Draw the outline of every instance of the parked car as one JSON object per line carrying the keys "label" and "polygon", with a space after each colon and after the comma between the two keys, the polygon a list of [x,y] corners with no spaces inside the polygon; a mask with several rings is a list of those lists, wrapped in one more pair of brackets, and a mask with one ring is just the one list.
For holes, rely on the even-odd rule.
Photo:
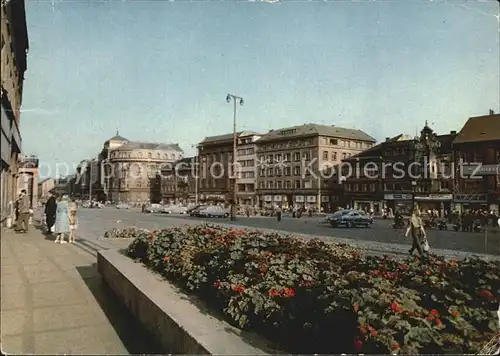
{"label": "parked car", "polygon": [[191,208],[187,210],[187,213],[191,216],[196,216],[199,210],[202,210],[208,207],[207,205],[198,205],[196,206]]}
{"label": "parked car", "polygon": [[347,214],[350,211],[348,210],[340,210],[332,214],[327,215],[325,218],[325,222],[329,224],[330,224],[332,220],[334,220],[343,215]]}
{"label": "parked car", "polygon": [[164,207],[160,204],[151,204],[147,206],[146,205],[144,212],[147,213],[157,213],[162,212],[163,208]]}
{"label": "parked car", "polygon": [[355,210],[347,210],[345,211],[337,212],[331,216],[330,221],[331,226],[334,227],[344,226],[350,228],[358,226],[369,227],[373,224],[373,218],[368,215],[363,211]]}
{"label": "parked car", "polygon": [[220,218],[225,217],[229,217],[230,213],[228,210],[218,206],[210,206],[203,209],[198,210],[196,216],[201,217],[209,217],[207,218],[218,217]]}
{"label": "parked car", "polygon": [[162,213],[169,214],[186,214],[187,210],[188,210],[187,207],[181,206],[169,205],[171,206],[167,206],[163,207],[162,212]]}
{"label": "parked car", "polygon": [[125,203],[118,203],[116,206],[117,209],[129,209],[129,205]]}

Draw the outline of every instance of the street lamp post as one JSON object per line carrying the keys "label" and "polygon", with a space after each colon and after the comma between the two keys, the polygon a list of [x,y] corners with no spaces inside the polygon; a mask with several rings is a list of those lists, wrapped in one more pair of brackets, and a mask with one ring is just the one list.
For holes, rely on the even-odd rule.
{"label": "street lamp post", "polygon": [[417,181],[414,180],[411,182],[412,186],[412,209],[411,214],[413,214],[413,212],[415,209],[415,197],[416,191]]}
{"label": "street lamp post", "polygon": [[317,203],[317,211],[319,215],[321,212],[321,197],[322,199],[321,192],[321,184],[322,172],[319,168],[318,185]]}
{"label": "street lamp post", "polygon": [[236,202],[237,198],[236,173],[235,171],[236,167],[237,139],[236,122],[237,104],[238,101],[242,107],[244,103],[243,98],[232,94],[227,94],[226,100],[228,104],[232,100],[234,104],[233,117],[233,147],[231,180],[233,184],[232,187],[232,193],[231,216],[231,220],[236,220]]}
{"label": "street lamp post", "polygon": [[90,165],[89,170],[89,201],[92,201],[92,160],[93,160],[92,158],[89,162]]}

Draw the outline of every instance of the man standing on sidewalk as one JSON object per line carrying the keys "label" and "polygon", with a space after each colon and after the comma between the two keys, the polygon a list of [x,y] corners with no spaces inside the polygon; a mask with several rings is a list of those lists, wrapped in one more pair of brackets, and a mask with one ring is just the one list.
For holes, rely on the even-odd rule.
{"label": "man standing on sidewalk", "polygon": [[23,189],[21,192],[21,197],[19,200],[19,223],[18,227],[20,232],[22,232],[27,233],[28,231],[29,226],[30,206],[30,200],[27,194],[26,190]]}
{"label": "man standing on sidewalk", "polygon": [[47,201],[45,205],[45,212],[47,229],[47,233],[50,234],[55,223],[56,215],[57,204],[56,199],[53,193],[53,192],[49,193],[51,194]]}

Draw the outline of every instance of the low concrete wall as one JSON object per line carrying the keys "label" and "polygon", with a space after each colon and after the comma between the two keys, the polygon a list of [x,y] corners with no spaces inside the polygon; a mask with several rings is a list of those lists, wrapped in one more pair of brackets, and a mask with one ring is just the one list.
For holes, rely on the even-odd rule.
{"label": "low concrete wall", "polygon": [[163,347],[165,353],[188,354],[253,355],[265,355],[273,352],[269,350],[265,351],[266,347],[262,339],[253,334],[244,339],[242,334],[247,334],[203,312],[183,294],[179,292],[167,282],[147,269],[141,264],[135,262],[115,250],[103,250],[98,252],[97,260],[98,270],[103,279],[134,315],[158,340]]}

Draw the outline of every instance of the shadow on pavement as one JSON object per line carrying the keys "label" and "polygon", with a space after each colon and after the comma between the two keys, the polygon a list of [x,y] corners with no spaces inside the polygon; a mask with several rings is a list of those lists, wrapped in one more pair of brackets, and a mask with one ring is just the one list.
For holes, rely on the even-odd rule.
{"label": "shadow on pavement", "polygon": [[91,266],[86,266],[76,267],[78,272],[105,314],[119,337],[130,354],[162,354],[163,350],[151,334],[147,332],[117,297],[101,279],[98,273],[96,263]]}

